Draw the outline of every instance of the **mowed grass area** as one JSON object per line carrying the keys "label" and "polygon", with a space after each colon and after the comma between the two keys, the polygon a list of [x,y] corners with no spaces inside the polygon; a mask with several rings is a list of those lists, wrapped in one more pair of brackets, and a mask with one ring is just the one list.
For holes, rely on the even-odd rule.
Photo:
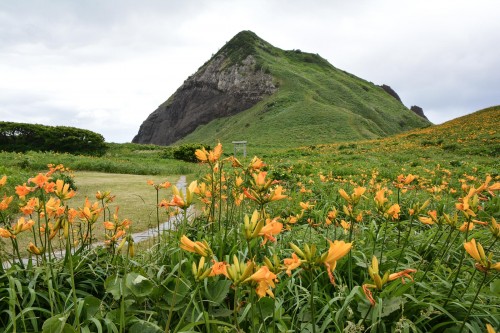
{"label": "mowed grass area", "polygon": [[[105,216],[101,213],[99,220],[94,224],[93,235],[96,241],[101,242],[105,240],[103,223],[105,220],[113,220],[113,215],[118,207],[118,217],[120,222],[125,219],[129,219],[132,223],[130,229],[132,233],[143,231],[157,226],[156,213],[156,191],[154,187],[147,184],[147,180],[151,180],[156,184],[168,181],[175,186],[181,177],[176,175],[167,177],[161,176],[119,174],[84,171],[74,172],[74,179],[77,189],[77,193],[68,203],[69,206],[77,210],[83,206],[87,197],[91,203],[97,202],[96,194],[97,190],[103,192],[108,191],[115,197],[113,201],[108,203]],[[21,249],[25,249],[33,238],[31,233],[23,233],[18,235],[17,240]],[[171,196],[171,189],[161,189],[159,195],[160,200],[165,199],[170,200]],[[170,218],[165,209],[161,208],[159,211],[160,223],[167,221]],[[7,252],[11,252],[12,245],[9,241],[4,243]]]}
{"label": "mowed grass area", "polygon": [[[78,188],[77,195],[73,200],[73,204],[82,205],[87,196],[92,202],[96,201],[95,195],[97,191],[108,191],[115,196],[115,200],[108,205],[109,212],[114,213],[117,207],[119,207],[119,219],[125,219],[126,218],[132,221],[132,232],[138,232],[156,226],[156,191],[153,186],[147,184],[147,180],[152,180],[156,184],[168,181],[175,186],[180,177],[178,176],[156,176],[140,175],[118,174],[111,174],[96,172],[75,172],[75,183]],[[160,199],[170,197],[170,190],[160,189]],[[168,218],[164,210],[160,210],[160,221],[166,221]],[[103,225],[97,225],[99,231]]]}

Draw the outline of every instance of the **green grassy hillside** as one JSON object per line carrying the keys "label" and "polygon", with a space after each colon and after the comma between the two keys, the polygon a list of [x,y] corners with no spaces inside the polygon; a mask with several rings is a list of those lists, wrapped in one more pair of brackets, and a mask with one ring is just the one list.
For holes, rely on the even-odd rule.
{"label": "green grassy hillside", "polygon": [[302,52],[298,50],[286,51],[274,47],[250,32],[242,32],[225,45],[215,56],[225,52],[229,66],[251,54],[257,58],[257,68],[273,75],[279,88],[277,92],[251,108],[234,116],[219,119],[198,127],[197,130],[177,143],[194,142],[212,143],[217,140],[227,144],[234,140],[246,140],[256,146],[265,147],[294,147],[293,146],[379,138],[409,130],[430,125],[428,121],[416,115],[376,85],[334,67],[318,55]]}

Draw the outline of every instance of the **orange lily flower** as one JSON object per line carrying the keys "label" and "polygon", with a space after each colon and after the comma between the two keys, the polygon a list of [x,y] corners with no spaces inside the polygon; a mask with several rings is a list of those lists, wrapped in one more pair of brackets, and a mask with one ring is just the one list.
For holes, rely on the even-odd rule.
{"label": "orange lily flower", "polygon": [[273,236],[278,234],[282,231],[283,227],[282,223],[278,222],[278,217],[275,218],[271,220],[266,218],[266,225],[263,226],[260,230],[259,235],[264,237],[264,240],[262,244],[263,245],[269,240],[273,242],[276,242],[276,238]]}
{"label": "orange lily flower", "polygon": [[224,262],[216,262],[214,259],[212,262],[213,264],[211,272],[209,276],[223,275],[229,278],[227,271],[227,266],[228,264]]}
{"label": "orange lily flower", "polygon": [[20,233],[21,232],[31,229],[35,222],[32,220],[31,219],[27,221],[26,220],[24,217],[20,217],[17,222],[14,228],[14,232],[12,232],[16,235]]}
{"label": "orange lily flower", "polygon": [[386,190],[385,188],[383,189],[379,189],[381,190],[377,191],[374,199],[379,210],[382,210],[388,200],[385,196],[385,192]]}
{"label": "orange lily flower", "polygon": [[200,160],[203,164],[203,162],[207,162],[211,164],[216,162],[220,157],[222,154],[222,146],[219,142],[218,145],[211,151],[207,151],[203,146],[202,148],[195,151],[195,155],[199,161]]}
{"label": "orange lily flower", "polygon": [[292,258],[288,258],[284,259],[284,264],[286,267],[286,274],[291,275],[291,270],[292,270],[298,267],[302,264],[302,260],[299,258],[295,252],[292,253]]}
{"label": "orange lily flower", "polygon": [[338,260],[345,256],[352,248],[352,243],[347,243],[344,241],[340,241],[336,240],[333,242],[329,240],[328,241],[330,245],[328,252],[324,253],[321,258],[322,262],[325,264],[331,283],[335,284],[333,273],[335,269]]}
{"label": "orange lily flower", "polygon": [[189,252],[196,253],[202,256],[208,256],[212,254],[211,250],[206,242],[207,241],[202,242],[198,241],[194,242],[187,237],[188,236],[183,235],[181,238],[180,244],[180,248]]}
{"label": "orange lily flower", "polygon": [[69,190],[69,188],[70,184],[65,184],[63,180],[62,179],[58,179],[57,181],[56,179],[56,188],[54,192],[57,197],[62,200],[67,200],[72,198],[77,193],[73,190]]}
{"label": "orange lily flower", "polygon": [[255,156],[251,161],[249,167],[249,169],[257,170],[263,168],[266,164],[259,158]]}
{"label": "orange lily flower", "polygon": [[42,188],[48,181],[49,179],[50,178],[45,175],[41,173],[38,174],[38,175],[34,177],[29,179],[30,182],[34,183],[37,187]]}
{"label": "orange lily flower", "polygon": [[17,185],[15,188],[15,192],[19,197],[20,199],[24,199],[26,195],[33,191],[33,188],[26,186],[26,183],[22,184],[24,185]]}
{"label": "orange lily flower", "polygon": [[0,188],[4,186],[5,185],[7,180],[7,176],[5,175],[1,178],[0,179]]}
{"label": "orange lily flower", "polygon": [[275,287],[275,281],[277,281],[277,278],[276,274],[272,273],[267,266],[262,266],[253,274],[245,281],[251,280],[257,282],[258,284],[256,291],[259,298],[261,298],[267,295],[274,298],[274,295],[271,289]]}
{"label": "orange lily flower", "polygon": [[31,242],[30,242],[27,250],[31,253],[37,255],[41,255],[43,253],[43,249],[41,249],[37,247]]}
{"label": "orange lily flower", "polygon": [[9,206],[9,205],[12,201],[13,200],[13,196],[7,197],[5,194],[4,197],[0,203],[0,211],[6,210]]}
{"label": "orange lily flower", "polygon": [[0,228],[0,237],[7,238],[16,238],[16,236],[14,235],[8,230],[4,228]]}

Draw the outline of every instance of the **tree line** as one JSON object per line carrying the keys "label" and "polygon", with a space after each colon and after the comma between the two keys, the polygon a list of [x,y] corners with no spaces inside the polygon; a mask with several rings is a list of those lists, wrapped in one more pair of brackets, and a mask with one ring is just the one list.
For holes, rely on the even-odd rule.
{"label": "tree line", "polygon": [[43,125],[0,121],[0,150],[12,152],[43,151],[51,151],[55,152],[87,155],[102,156],[106,151],[107,147],[103,135],[88,130],[64,126],[51,126]]}

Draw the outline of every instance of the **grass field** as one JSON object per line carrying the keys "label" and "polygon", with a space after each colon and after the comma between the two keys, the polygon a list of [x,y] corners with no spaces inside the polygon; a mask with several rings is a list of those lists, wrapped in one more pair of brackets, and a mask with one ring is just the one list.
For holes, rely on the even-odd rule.
{"label": "grass field", "polygon": [[[17,155],[0,153],[2,164],[0,176],[7,175],[1,189],[2,244],[11,244],[7,253],[2,249],[2,261],[8,256],[13,265],[0,274],[0,332],[289,332],[402,332],[491,333],[500,329],[500,173],[500,136],[500,107],[493,107],[444,124],[383,139],[312,145],[304,147],[250,146],[250,155],[239,164],[229,158],[233,147],[217,148],[205,157],[205,163],[194,164],[160,158],[162,148],[136,145],[113,145],[108,155],[95,161],[77,156],[32,153]],[[199,213],[195,219],[182,219],[176,229],[140,248],[130,240],[130,232],[155,225],[156,190],[146,180],[176,182],[178,175],[166,176],[168,169],[189,171],[189,180],[196,179],[183,194],[160,188],[160,198],[183,215],[195,204]],[[43,203],[38,213],[31,213],[35,227],[19,222],[18,204],[25,205],[14,193],[14,186],[43,171],[43,163],[54,158],[72,168],[72,161],[78,165],[74,180],[79,192],[73,199],[64,188],[54,191],[53,184],[42,176],[34,177],[28,196]],[[82,207],[85,196],[93,197],[98,190],[118,195],[107,211],[113,213],[113,205],[120,205],[120,218],[107,226],[108,246],[92,248],[84,231],[87,226],[105,227],[100,205]],[[163,170],[159,177],[120,173],[139,165],[138,174],[148,170]],[[62,248],[70,255],[60,259],[52,258],[50,248]],[[31,237],[37,243],[30,256],[23,242]],[[83,171],[89,164],[91,171],[106,164],[110,173]],[[21,257],[37,258],[38,266],[25,265]],[[126,217],[132,219],[132,230],[123,221]],[[76,219],[70,208],[77,209]],[[264,160],[253,159],[254,153]]]}

